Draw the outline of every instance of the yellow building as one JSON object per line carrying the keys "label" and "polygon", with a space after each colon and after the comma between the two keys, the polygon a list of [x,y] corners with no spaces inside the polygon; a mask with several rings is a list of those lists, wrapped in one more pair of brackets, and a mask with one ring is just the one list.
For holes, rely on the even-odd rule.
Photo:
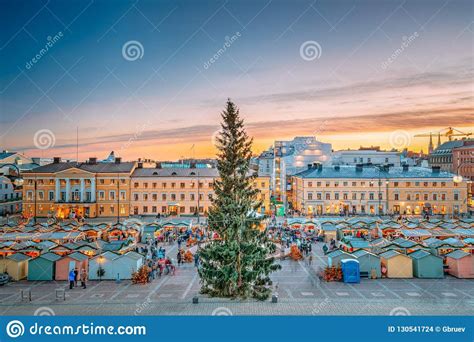
{"label": "yellow building", "polygon": [[[218,171],[214,168],[168,167],[160,168],[142,168],[138,167],[133,173],[131,182],[132,186],[131,191],[132,194],[130,206],[132,215],[155,215],[159,214],[180,215],[196,215],[197,210],[202,215],[207,214],[211,205],[210,198],[214,195],[213,186],[214,182],[218,177]],[[257,177],[254,182],[254,186],[258,188],[260,192],[258,199],[263,201],[260,211],[263,213],[269,210],[270,206],[270,177]]]}
{"label": "yellow building", "polygon": [[121,158],[116,158],[115,163],[98,163],[96,158],[90,158],[87,163],[61,162],[60,158],[54,158],[54,162],[22,173],[24,179],[23,190],[23,213],[27,216],[69,218],[67,217],[79,216],[88,218],[103,217],[124,217],[129,216],[130,200],[130,177],[137,164],[133,162],[121,162]]}
{"label": "yellow building", "polygon": [[354,166],[323,166],[318,164],[311,166],[306,170],[292,177],[292,206],[294,210],[310,215],[337,215],[341,214],[378,215],[390,213],[411,214],[419,215],[425,212],[432,214],[455,214],[467,212],[467,182],[455,183],[453,179],[453,174],[441,171],[437,168],[406,167],[395,167],[385,168]]}

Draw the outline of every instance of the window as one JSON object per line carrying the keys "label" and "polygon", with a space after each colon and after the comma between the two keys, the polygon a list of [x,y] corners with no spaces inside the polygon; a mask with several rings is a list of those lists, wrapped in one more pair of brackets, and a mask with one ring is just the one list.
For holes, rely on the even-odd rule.
{"label": "window", "polygon": [[437,195],[435,192],[432,196],[433,200],[436,201],[437,199]]}
{"label": "window", "polygon": [[424,182],[423,185],[424,187],[428,187],[428,182]]}
{"label": "window", "polygon": [[136,193],[134,193],[134,200],[137,201],[139,200],[139,195]]}
{"label": "window", "polygon": [[406,200],[409,201],[411,200],[411,194],[408,193],[406,196]]}
{"label": "window", "polygon": [[49,201],[54,201],[54,191],[49,191]]}
{"label": "window", "polygon": [[148,213],[148,207],[147,206],[143,206],[143,213]]}
{"label": "window", "polygon": [[322,194],[321,193],[317,193],[317,198],[318,200],[322,200]]}
{"label": "window", "polygon": [[146,193],[143,194],[143,199],[144,201],[148,201],[148,194]]}
{"label": "window", "polygon": [[444,202],[446,199],[446,194],[444,193],[442,195],[441,193],[441,198]]}
{"label": "window", "polygon": [[152,199],[153,201],[157,201],[157,197],[158,197],[156,193],[152,194]]}
{"label": "window", "polygon": [[193,201],[195,200],[195,194],[190,194],[190,200]]}
{"label": "window", "polygon": [[410,187],[411,186],[411,182],[406,182],[406,187]]}
{"label": "window", "polygon": [[308,200],[312,200],[313,198],[313,193],[308,193]]}
{"label": "window", "polygon": [[326,193],[325,196],[326,200],[330,200],[331,198],[330,193]]}
{"label": "window", "polygon": [[339,193],[335,193],[334,196],[335,194],[335,200],[339,200]]}
{"label": "window", "polygon": [[427,201],[429,197],[428,194],[425,193],[423,197],[424,197],[424,201]]}
{"label": "window", "polygon": [[156,188],[157,187],[157,183],[155,182],[153,182],[152,185],[153,188]]}
{"label": "window", "polygon": [[104,184],[105,183],[104,179],[99,179],[99,184]]}
{"label": "window", "polygon": [[109,191],[109,199],[111,200],[115,200],[115,191]]}
{"label": "window", "polygon": [[395,194],[394,195],[394,200],[398,201],[399,199],[399,194],[397,193]]}
{"label": "window", "polygon": [[181,206],[179,211],[181,212],[179,213],[185,213],[185,207],[183,206]]}
{"label": "window", "polygon": [[433,182],[432,185],[434,187],[438,186],[437,185],[437,182]]}
{"label": "window", "polygon": [[166,206],[162,206],[161,211],[162,213],[166,213],[167,211],[167,207]]}
{"label": "window", "polygon": [[175,194],[171,194],[171,200],[174,201],[176,200],[176,195]]}
{"label": "window", "polygon": [[420,200],[420,195],[421,194],[417,193],[415,195],[415,200],[418,201]]}
{"label": "window", "polygon": [[114,214],[115,210],[114,206],[110,206],[110,213],[113,214]]}
{"label": "window", "polygon": [[459,200],[459,193],[455,192],[454,195],[454,200],[457,201]]}
{"label": "window", "polygon": [[372,192],[370,193],[369,194],[369,198],[370,200],[374,200],[374,193]]}
{"label": "window", "polygon": [[156,206],[152,206],[152,213],[157,213],[157,207]]}
{"label": "window", "polygon": [[348,193],[343,193],[343,200],[348,200]]}
{"label": "window", "polygon": [[355,193],[352,193],[352,200],[356,200],[357,198],[357,193],[353,192]]}
{"label": "window", "polygon": [[172,182],[171,184],[171,188],[175,188],[176,184],[177,183]]}
{"label": "window", "polygon": [[165,182],[163,183],[162,184],[162,188],[166,188],[167,187],[167,183]]}
{"label": "window", "polygon": [[142,185],[144,185],[144,188],[148,188],[148,183],[146,182]]}
{"label": "window", "polygon": [[180,194],[180,200],[183,201],[185,200],[185,194],[181,193],[183,194]]}
{"label": "window", "polygon": [[398,182],[394,182],[394,187],[398,187],[399,183]]}
{"label": "window", "polygon": [[100,191],[98,193],[100,201],[101,200],[105,200],[105,191]]}
{"label": "window", "polygon": [[348,186],[348,182],[346,181],[344,181],[343,184],[344,187],[347,187]]}
{"label": "window", "polygon": [[352,182],[352,186],[354,187],[357,186],[357,182]]}
{"label": "window", "polygon": [[446,182],[441,182],[441,187],[445,187],[446,186]]}
{"label": "window", "polygon": [[121,190],[120,193],[120,199],[122,200],[126,200],[126,191]]}
{"label": "window", "polygon": [[360,199],[363,200],[365,200],[365,193],[361,193],[360,195]]}
{"label": "window", "polygon": [[180,187],[183,188],[185,188],[185,183],[181,182],[183,183],[180,183]]}
{"label": "window", "polygon": [[317,182],[317,187],[321,187],[321,182]]}
{"label": "window", "polygon": [[164,202],[167,198],[167,196],[164,192],[162,195],[162,199]]}
{"label": "window", "polygon": [[312,182],[308,182],[308,187],[312,187],[312,185],[313,187]]}
{"label": "window", "polygon": [[326,182],[326,187],[330,187],[330,182]]}

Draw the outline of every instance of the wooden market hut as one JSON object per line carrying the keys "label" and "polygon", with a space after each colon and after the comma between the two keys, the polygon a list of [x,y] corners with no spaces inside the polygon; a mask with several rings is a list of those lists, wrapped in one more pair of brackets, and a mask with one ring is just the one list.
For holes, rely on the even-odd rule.
{"label": "wooden market hut", "polygon": [[337,227],[335,224],[331,223],[323,223],[321,226],[321,231],[320,229],[319,235],[323,236],[324,238],[323,237],[324,242],[329,243],[332,239],[336,240],[337,236]]}
{"label": "wooden market hut", "polygon": [[328,262],[328,266],[332,267],[333,266],[340,266],[341,262],[341,260],[346,259],[356,259],[356,257],[351,254],[347,253],[342,250],[336,250],[327,254]]}
{"label": "wooden market hut", "polygon": [[21,280],[26,278],[28,273],[28,262],[31,258],[24,254],[20,253],[16,253],[5,257],[3,265],[3,270],[10,276],[12,280],[17,281]]}
{"label": "wooden market hut", "polygon": [[[113,280],[117,277],[114,260],[115,260],[121,256],[117,254],[109,251],[108,251],[96,256],[89,260],[89,280],[98,280],[100,279],[105,280]],[[101,277],[98,272],[99,268],[103,269],[104,273]]]}
{"label": "wooden market hut", "polygon": [[56,261],[56,266],[55,280],[68,280],[69,272],[73,269],[77,268],[80,275],[83,269],[88,270],[88,257],[80,252],[75,252],[68,255],[63,256],[60,260]]}
{"label": "wooden market hut", "polygon": [[30,281],[55,280],[55,264],[57,260],[61,259],[61,257],[54,253],[48,252],[28,261],[28,274],[27,279]]}
{"label": "wooden market hut", "polygon": [[133,273],[137,271],[143,264],[144,257],[141,254],[131,251],[127,253],[112,261],[114,264],[114,268],[117,276],[113,279],[131,279]]}
{"label": "wooden market hut", "polygon": [[[409,256],[400,253],[395,250],[389,250],[379,255],[381,259],[382,268],[386,269],[385,275],[389,278],[413,278],[413,267],[411,258]],[[381,273],[384,274],[384,272]]]}
{"label": "wooden market hut", "polygon": [[424,250],[418,250],[409,254],[412,259],[413,269],[413,275],[418,278],[444,278],[443,259],[428,252]]}
{"label": "wooden market hut", "polygon": [[446,263],[448,266],[448,273],[453,276],[459,278],[470,278],[468,279],[474,278],[474,255],[461,250],[456,250],[446,255]]}
{"label": "wooden market hut", "polygon": [[371,278],[374,274],[376,278],[381,278],[381,261],[379,256],[362,249],[360,249],[351,254],[359,261],[360,269],[360,277],[366,277]]}

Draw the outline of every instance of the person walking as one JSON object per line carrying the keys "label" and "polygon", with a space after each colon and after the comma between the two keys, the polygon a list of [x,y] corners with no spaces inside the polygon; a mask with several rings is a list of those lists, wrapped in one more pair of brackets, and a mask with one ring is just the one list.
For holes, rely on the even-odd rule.
{"label": "person walking", "polygon": [[75,268],[74,271],[74,286],[76,286],[77,288],[78,284],[78,278],[79,272],[77,268]]}
{"label": "person walking", "polygon": [[197,251],[194,256],[194,264],[196,268],[199,268],[199,255]]}
{"label": "person walking", "polygon": [[69,287],[71,290],[74,286],[75,282],[75,275],[74,270],[70,270],[68,277],[69,283]]}
{"label": "person walking", "polygon": [[182,254],[180,249],[177,254],[177,260],[178,266],[180,266],[182,261]]}
{"label": "person walking", "polygon": [[86,289],[87,273],[85,269],[82,269],[80,278],[81,282],[81,285],[83,289]]}

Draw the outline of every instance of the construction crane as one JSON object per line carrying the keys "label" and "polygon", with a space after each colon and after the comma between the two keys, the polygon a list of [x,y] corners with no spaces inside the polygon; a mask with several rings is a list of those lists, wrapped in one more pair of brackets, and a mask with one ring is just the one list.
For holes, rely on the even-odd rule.
{"label": "construction crane", "polygon": [[437,147],[441,146],[441,136],[447,137],[448,141],[452,141],[452,138],[458,136],[466,137],[470,137],[472,134],[472,132],[463,132],[459,130],[452,127],[448,127],[436,132],[431,132],[424,134],[417,134],[413,136],[416,137],[429,137],[430,139],[428,150],[429,153],[434,150],[433,142],[432,139],[433,135],[437,135],[438,139]]}

